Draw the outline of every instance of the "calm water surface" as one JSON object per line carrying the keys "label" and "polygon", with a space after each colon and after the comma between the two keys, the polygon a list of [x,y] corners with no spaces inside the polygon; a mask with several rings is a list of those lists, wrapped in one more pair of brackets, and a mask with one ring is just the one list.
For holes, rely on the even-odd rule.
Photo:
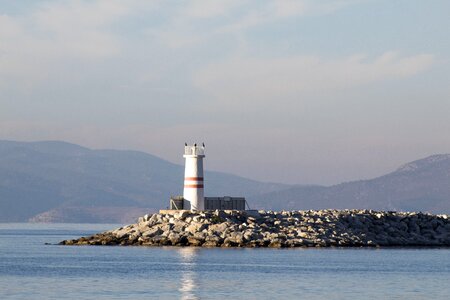
{"label": "calm water surface", "polygon": [[289,250],[259,249],[219,249],[128,247],[84,246],[69,246],[45,245],[45,243],[57,243],[63,239],[74,238],[113,228],[120,225],[70,224],[0,224],[0,299],[141,299],[145,298],[168,299],[320,299],[450,299],[450,249],[293,249]]}

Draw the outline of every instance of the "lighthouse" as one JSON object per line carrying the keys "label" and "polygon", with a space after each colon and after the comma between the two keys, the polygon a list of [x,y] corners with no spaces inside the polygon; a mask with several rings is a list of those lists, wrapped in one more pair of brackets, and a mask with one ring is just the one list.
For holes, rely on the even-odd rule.
{"label": "lighthouse", "polygon": [[190,145],[185,144],[185,149],[183,157],[185,158],[185,166],[184,189],[183,193],[184,203],[183,205],[185,209],[190,207],[191,210],[205,210],[204,189],[203,164],[203,158],[205,157],[204,150],[205,148],[203,143],[200,147],[198,144]]}
{"label": "lighthouse", "polygon": [[185,161],[184,186],[183,195],[171,196],[168,209],[164,209],[160,210],[160,213],[168,213],[172,214],[180,210],[192,210],[196,211],[205,210],[246,210],[246,205],[248,205],[244,197],[232,197],[228,196],[220,197],[205,197],[204,194],[203,158],[205,157],[205,145],[196,145],[198,144],[189,145],[185,143],[184,155]]}

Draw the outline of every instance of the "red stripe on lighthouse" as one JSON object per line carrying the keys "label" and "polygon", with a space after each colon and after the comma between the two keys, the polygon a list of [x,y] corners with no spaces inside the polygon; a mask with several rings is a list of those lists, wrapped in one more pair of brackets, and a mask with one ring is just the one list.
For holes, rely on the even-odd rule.
{"label": "red stripe on lighthouse", "polygon": [[190,181],[202,181],[205,179],[202,177],[185,177],[185,180]]}
{"label": "red stripe on lighthouse", "polygon": [[202,184],[186,184],[185,183],[184,188],[202,188],[205,186]]}

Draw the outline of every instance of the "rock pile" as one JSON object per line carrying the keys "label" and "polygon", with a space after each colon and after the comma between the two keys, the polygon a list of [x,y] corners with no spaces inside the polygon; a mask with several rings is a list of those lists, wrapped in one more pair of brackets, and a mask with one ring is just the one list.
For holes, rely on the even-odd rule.
{"label": "rock pile", "polygon": [[365,210],[350,210],[284,211],[279,212],[267,211],[216,211],[199,212],[185,211],[178,211],[173,213],[146,215],[140,218],[138,223],[75,240],[66,240],[61,242],[62,245],[126,245],[161,246],[241,247],[328,247],[332,246],[343,247],[413,246],[450,246],[450,221],[447,215],[434,215],[422,213],[388,212]]}

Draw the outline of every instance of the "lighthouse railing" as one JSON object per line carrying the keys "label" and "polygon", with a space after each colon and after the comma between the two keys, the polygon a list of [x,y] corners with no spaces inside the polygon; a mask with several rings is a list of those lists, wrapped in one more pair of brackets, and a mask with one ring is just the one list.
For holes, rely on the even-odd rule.
{"label": "lighthouse railing", "polygon": [[185,146],[185,155],[204,155],[204,147],[202,146],[197,146],[193,145],[195,146]]}

